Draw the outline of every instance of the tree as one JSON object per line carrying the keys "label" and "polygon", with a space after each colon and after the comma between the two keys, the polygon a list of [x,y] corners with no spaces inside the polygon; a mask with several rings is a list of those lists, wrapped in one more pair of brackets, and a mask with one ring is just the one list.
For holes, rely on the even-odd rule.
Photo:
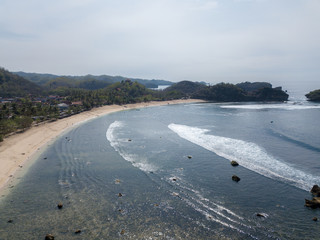
{"label": "tree", "polygon": [[25,116],[19,116],[21,117],[17,117],[15,120],[15,122],[16,122],[19,129],[25,129],[30,127],[33,121],[31,117]]}

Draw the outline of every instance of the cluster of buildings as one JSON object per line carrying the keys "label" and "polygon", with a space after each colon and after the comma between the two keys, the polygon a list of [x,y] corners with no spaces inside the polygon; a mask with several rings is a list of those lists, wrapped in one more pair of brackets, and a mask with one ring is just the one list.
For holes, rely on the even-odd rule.
{"label": "cluster of buildings", "polygon": [[[82,101],[80,101],[70,102],[66,101],[66,97],[63,97],[52,95],[45,97],[32,97],[31,100],[32,103],[51,104],[52,106],[52,103],[56,103],[57,107],[62,108],[67,108],[72,105],[75,106],[81,106],[83,105]],[[6,98],[0,97],[0,104],[11,103],[17,103],[21,102],[21,97]]]}

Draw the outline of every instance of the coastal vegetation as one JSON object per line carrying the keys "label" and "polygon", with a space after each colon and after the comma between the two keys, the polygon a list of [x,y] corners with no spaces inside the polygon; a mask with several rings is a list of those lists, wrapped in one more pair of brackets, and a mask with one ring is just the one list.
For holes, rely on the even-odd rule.
{"label": "coastal vegetation", "polygon": [[312,91],[305,95],[308,99],[310,101],[315,101],[320,102],[320,89]]}
{"label": "coastal vegetation", "polygon": [[[18,131],[22,131],[35,124],[46,121],[51,121],[89,110],[95,107],[106,105],[116,104],[120,105],[125,104],[143,102],[193,98],[217,102],[270,101],[287,101],[288,95],[279,88],[272,88],[272,85],[268,83],[250,83],[248,82],[235,85],[227,83],[220,83],[212,86],[208,86],[204,83],[185,81],[173,84],[169,81],[157,80],[149,80],[138,79],[134,81],[122,77],[98,76],[87,75],[82,77],[60,76],[48,74],[31,74],[19,72],[18,75],[10,72],[0,67],[0,142],[6,134]],[[146,86],[157,87],[160,83],[172,85],[162,91],[152,90]]]}
{"label": "coastal vegetation", "polygon": [[185,81],[174,84],[166,89],[164,93],[173,95],[173,93],[180,97],[201,99],[216,102],[233,102],[256,101],[288,101],[288,94],[282,91],[281,87],[273,88],[270,83],[260,82],[262,83],[256,82],[252,83],[248,82],[237,84],[236,85],[228,83],[221,83],[211,86],[207,86],[203,84],[190,82],[188,81]]}

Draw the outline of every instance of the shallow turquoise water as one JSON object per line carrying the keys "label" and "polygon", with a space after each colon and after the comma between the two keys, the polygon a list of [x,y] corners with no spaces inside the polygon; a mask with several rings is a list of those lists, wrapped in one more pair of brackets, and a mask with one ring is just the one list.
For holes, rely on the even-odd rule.
{"label": "shallow turquoise water", "polygon": [[[320,131],[318,124],[320,113],[319,105],[302,102],[298,104],[192,104],[174,105],[119,112],[108,115],[79,126],[62,136],[43,153],[18,185],[13,188],[11,193],[0,201],[0,239],[43,239],[47,233],[52,233],[58,239],[266,239],[316,239],[320,236],[319,223],[311,221],[314,216],[320,217],[320,210],[312,210],[304,207],[304,198],[311,198],[309,191],[313,184],[320,184]],[[237,183],[230,179],[236,173],[242,180]],[[240,166],[233,168],[230,164],[231,159],[238,161]],[[60,201],[65,205],[60,211],[56,206]],[[81,229],[81,234],[75,234],[76,229]],[[256,217],[259,212],[266,217]]]}

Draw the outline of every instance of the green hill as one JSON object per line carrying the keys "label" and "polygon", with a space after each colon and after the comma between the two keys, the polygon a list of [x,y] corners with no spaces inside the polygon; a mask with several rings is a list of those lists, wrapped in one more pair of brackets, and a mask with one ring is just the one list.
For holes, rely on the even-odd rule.
{"label": "green hill", "polygon": [[[127,80],[127,77],[117,76],[101,75],[97,76],[93,75],[77,76],[64,76],[49,74],[27,73],[19,71],[14,73],[20,76],[39,85],[45,86],[49,87],[51,83],[51,88],[52,90],[54,85],[58,87],[69,87],[80,88],[89,90],[93,90],[100,89],[117,82],[121,82]],[[160,85],[171,85],[173,82],[162,80],[154,80],[156,79],[151,80],[135,78],[128,78],[135,82],[137,82],[149,88],[156,88]]]}
{"label": "green hill", "polygon": [[164,90],[163,91],[165,95],[177,98],[188,97],[190,97],[197,92],[204,88],[206,88],[206,85],[199,83],[188,81],[182,81],[172,85]]}
{"label": "green hill", "polygon": [[9,72],[3,68],[0,68],[0,97],[23,97],[29,95],[29,94],[38,96],[43,94],[43,88],[27,80],[22,77]]}
{"label": "green hill", "polygon": [[45,83],[43,86],[48,89],[53,90],[59,88],[79,88],[89,90],[95,90],[104,88],[112,84],[111,82],[107,82],[99,80],[91,79],[76,81],[70,78],[64,77],[57,77]]}

